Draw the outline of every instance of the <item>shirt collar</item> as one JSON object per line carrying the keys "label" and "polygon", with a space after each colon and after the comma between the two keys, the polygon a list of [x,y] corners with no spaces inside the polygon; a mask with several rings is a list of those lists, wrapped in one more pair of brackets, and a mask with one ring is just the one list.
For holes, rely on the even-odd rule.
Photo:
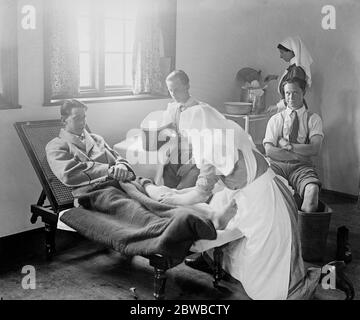
{"label": "shirt collar", "polygon": [[[59,135],[61,138],[73,140],[74,139],[80,139],[80,136],[72,133],[68,131],[63,128],[62,128]],[[85,133],[83,132],[81,135],[82,135]]]}
{"label": "shirt collar", "polygon": [[[83,149],[85,145],[87,149],[93,145],[93,143],[92,139],[89,139],[90,136],[88,132],[84,129],[83,133],[79,136],[69,132],[62,128],[60,131],[59,136],[60,138],[64,139],[69,142]],[[89,143],[89,147],[88,145]]]}
{"label": "shirt collar", "polygon": [[[305,106],[303,105],[302,107],[296,110],[294,111],[296,111],[298,116],[302,116],[306,110]],[[290,115],[292,113],[293,109],[292,109],[289,107],[288,106],[285,110],[286,115]]]}
{"label": "shirt collar", "polygon": [[199,104],[200,103],[196,100],[191,96],[190,96],[188,100],[184,103],[178,103],[179,108],[180,107],[182,106],[184,110],[195,105]]}

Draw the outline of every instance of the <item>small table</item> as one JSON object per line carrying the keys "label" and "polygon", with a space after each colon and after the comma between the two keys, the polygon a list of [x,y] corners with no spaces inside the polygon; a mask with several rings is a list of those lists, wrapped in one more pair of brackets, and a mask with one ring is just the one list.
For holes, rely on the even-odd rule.
{"label": "small table", "polygon": [[265,113],[263,114],[250,114],[238,115],[223,113],[224,116],[229,119],[234,121],[244,128],[245,132],[251,135],[255,144],[262,144],[262,141],[265,135],[266,127],[268,121],[272,114]]}

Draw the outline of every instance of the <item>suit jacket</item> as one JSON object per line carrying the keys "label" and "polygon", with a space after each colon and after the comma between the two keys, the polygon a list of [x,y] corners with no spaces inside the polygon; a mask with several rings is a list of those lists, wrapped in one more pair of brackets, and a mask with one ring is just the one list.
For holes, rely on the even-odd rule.
{"label": "suit jacket", "polygon": [[55,175],[61,182],[67,186],[74,188],[85,186],[91,186],[95,183],[105,181],[108,177],[108,168],[119,163],[123,163],[128,167],[129,171],[133,171],[125,159],[121,158],[113,149],[108,146],[104,139],[100,136],[95,134],[91,134],[84,130],[84,140],[79,137],[66,131],[61,129],[59,136],[50,141],[46,146],[46,154],[49,165]]}

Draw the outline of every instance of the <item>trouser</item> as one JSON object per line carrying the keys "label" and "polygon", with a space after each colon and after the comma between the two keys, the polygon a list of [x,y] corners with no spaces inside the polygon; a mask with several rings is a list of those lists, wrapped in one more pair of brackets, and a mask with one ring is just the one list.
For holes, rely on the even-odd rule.
{"label": "trouser", "polygon": [[164,185],[170,188],[175,188],[179,190],[181,189],[188,188],[195,186],[200,171],[195,164],[177,164],[169,163],[164,166],[163,177],[164,181]]}
{"label": "trouser", "polygon": [[280,175],[286,179],[287,179],[289,183],[298,195],[303,198],[306,185],[311,183],[318,185],[321,189],[321,182],[316,172],[314,167],[310,164],[299,162],[293,163],[289,162],[285,162],[275,161],[271,160],[270,163],[273,170],[276,174]]}

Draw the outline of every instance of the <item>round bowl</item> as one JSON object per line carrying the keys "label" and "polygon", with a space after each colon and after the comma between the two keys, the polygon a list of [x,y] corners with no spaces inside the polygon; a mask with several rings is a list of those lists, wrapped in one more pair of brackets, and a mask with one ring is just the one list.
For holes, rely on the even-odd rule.
{"label": "round bowl", "polygon": [[230,114],[239,115],[245,115],[251,113],[252,107],[252,103],[248,102],[225,102],[225,107],[226,113]]}

